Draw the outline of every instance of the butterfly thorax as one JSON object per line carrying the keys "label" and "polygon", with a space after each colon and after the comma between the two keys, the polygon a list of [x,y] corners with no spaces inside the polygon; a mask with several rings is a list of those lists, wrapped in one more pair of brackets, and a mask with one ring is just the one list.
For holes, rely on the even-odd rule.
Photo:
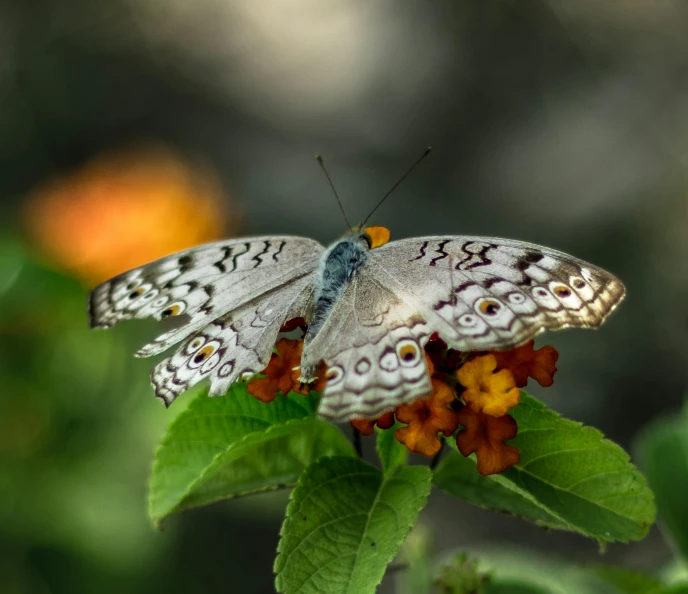
{"label": "butterfly thorax", "polygon": [[305,338],[305,345],[312,341],[324,324],[339,298],[366,260],[370,247],[364,235],[355,234],[333,244],[326,250],[321,258],[316,271],[316,284],[313,302],[312,315]]}

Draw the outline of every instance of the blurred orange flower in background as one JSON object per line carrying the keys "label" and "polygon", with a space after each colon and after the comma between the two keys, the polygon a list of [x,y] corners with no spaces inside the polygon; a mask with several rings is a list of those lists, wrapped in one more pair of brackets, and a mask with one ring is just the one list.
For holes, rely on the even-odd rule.
{"label": "blurred orange flower in background", "polygon": [[36,189],[28,198],[24,211],[25,227],[32,243],[52,265],[70,272],[89,284],[95,284],[119,273],[177,251],[202,243],[218,239],[237,230],[239,219],[235,207],[229,210],[218,178],[209,166],[191,162],[166,147],[156,145],[144,147],[128,152],[108,154],[98,157],[72,173],[53,179]]}

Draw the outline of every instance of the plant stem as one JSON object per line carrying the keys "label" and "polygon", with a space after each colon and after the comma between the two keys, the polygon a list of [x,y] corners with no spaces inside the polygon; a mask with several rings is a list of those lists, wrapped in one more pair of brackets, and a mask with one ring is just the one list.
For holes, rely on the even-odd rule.
{"label": "plant stem", "polygon": [[361,434],[359,430],[353,427],[353,442],[357,456],[361,459],[363,458],[362,451],[362,445]]}
{"label": "plant stem", "polygon": [[430,470],[434,470],[435,468],[438,464],[440,460],[444,450],[445,444],[445,440],[441,438],[441,446],[439,450],[435,456],[433,458],[429,466]]}

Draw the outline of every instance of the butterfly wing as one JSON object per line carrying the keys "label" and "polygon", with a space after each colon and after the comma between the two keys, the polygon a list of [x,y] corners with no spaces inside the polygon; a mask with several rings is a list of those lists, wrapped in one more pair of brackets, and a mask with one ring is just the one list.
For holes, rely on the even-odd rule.
{"label": "butterfly wing", "polygon": [[327,364],[327,383],[320,401],[318,415],[339,422],[359,417],[373,418],[406,402],[431,393],[431,384],[423,351],[430,332],[426,323],[414,308],[381,283],[364,266],[346,288],[322,327],[311,343],[305,344],[301,362],[302,370],[316,366],[321,359]]}
{"label": "butterfly wing", "polygon": [[214,320],[188,338],[173,355],[160,362],[152,372],[151,379],[156,394],[168,407],[178,395],[204,379],[210,379],[210,395],[223,395],[234,381],[243,375],[261,372],[268,364],[281,326],[288,319],[307,316],[314,289],[312,273],[264,295]]}
{"label": "butterfly wing", "polygon": [[371,251],[367,267],[387,288],[414,306],[432,331],[436,331],[455,348],[464,351],[509,349],[524,343],[547,329],[557,330],[569,327],[598,327],[624,298],[625,290],[621,282],[611,274],[595,266],[555,250],[523,242],[493,238],[459,237],[414,238],[393,242]]}
{"label": "butterfly wing", "polygon": [[265,293],[288,284],[313,272],[324,247],[316,241],[306,238],[286,236],[267,236],[229,240],[204,245],[169,256],[144,266],[126,272],[96,287],[90,295],[89,314],[91,327],[104,328],[113,326],[122,320],[151,317],[157,319],[184,314],[189,317],[188,322],[162,335],[138,351],[137,356],[149,356],[157,354],[205,327],[210,320],[218,318],[250,302]]}

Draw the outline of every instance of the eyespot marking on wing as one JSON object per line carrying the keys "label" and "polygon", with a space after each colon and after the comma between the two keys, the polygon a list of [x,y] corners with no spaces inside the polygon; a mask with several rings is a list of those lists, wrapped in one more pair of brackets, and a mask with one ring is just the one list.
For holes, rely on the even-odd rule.
{"label": "eyespot marking on wing", "polygon": [[344,375],[343,369],[338,366],[330,366],[327,370],[325,377],[328,385],[334,385],[338,383],[343,379]]}
{"label": "eyespot marking on wing", "polygon": [[420,358],[420,349],[416,343],[410,340],[403,340],[398,343],[397,348],[397,355],[402,365],[407,366],[412,366],[416,364]]}
{"label": "eyespot marking on wing", "polygon": [[498,314],[502,307],[502,304],[494,298],[486,298],[479,300],[477,309],[484,315],[489,316],[494,316]]}

